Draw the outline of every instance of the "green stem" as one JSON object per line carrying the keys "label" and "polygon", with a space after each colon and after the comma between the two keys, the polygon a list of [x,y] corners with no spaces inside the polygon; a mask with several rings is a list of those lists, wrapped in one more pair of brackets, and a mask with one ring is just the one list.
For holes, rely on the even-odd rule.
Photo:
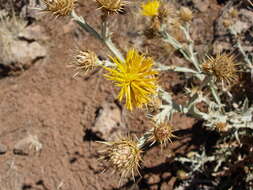
{"label": "green stem", "polygon": [[107,47],[113,54],[115,56],[121,61],[124,61],[124,58],[121,53],[112,42],[110,38],[105,38],[102,36],[92,27],[85,21],[83,17],[79,16],[74,12],[76,11],[72,11],[71,16],[76,23],[87,32],[89,33],[97,39]]}

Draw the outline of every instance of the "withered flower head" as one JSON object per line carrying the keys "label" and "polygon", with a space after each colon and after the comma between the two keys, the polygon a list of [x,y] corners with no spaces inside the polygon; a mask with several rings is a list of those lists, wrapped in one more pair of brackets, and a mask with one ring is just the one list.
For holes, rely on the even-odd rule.
{"label": "withered flower head", "polygon": [[179,11],[179,16],[182,21],[187,22],[191,21],[193,17],[192,11],[188,8],[186,7],[181,7]]}
{"label": "withered flower head", "polygon": [[89,71],[90,70],[95,68],[98,60],[97,56],[94,52],[87,50],[89,51],[84,51],[80,50],[74,57],[72,63],[71,62],[70,67],[74,68],[74,69],[76,72],[73,77],[74,77],[80,74],[81,73],[85,73]]}
{"label": "withered flower head", "polygon": [[167,2],[161,2],[160,4],[158,16],[160,19],[165,19],[169,17],[174,17],[175,15],[175,8],[172,6],[173,5]]}
{"label": "withered flower head", "polygon": [[125,5],[127,5],[128,2],[124,0],[96,0],[98,3],[100,7],[100,8],[109,13],[117,13],[122,12]]}
{"label": "withered flower head", "polygon": [[102,159],[108,161],[110,166],[111,167],[121,174],[121,177],[126,177],[130,175],[133,177],[135,172],[139,173],[138,168],[140,167],[141,155],[141,151],[138,146],[137,143],[128,137],[122,138],[122,136],[119,140],[112,142],[99,142],[104,144],[108,147],[102,151]]}
{"label": "withered flower head", "polygon": [[203,71],[212,76],[216,76],[214,77],[219,81],[225,82],[227,84],[233,83],[237,81],[238,77],[237,74],[238,70],[237,68],[238,64],[236,63],[235,62],[235,56],[231,54],[225,54],[227,53],[221,54],[220,53],[215,56],[216,57],[207,56],[207,58],[202,65]]}
{"label": "withered flower head", "polygon": [[158,124],[157,125],[156,123],[151,133],[149,140],[154,142],[153,143],[157,142],[163,145],[166,145],[168,141],[171,142],[173,141],[171,139],[176,137],[173,133],[173,126],[166,122]]}
{"label": "withered flower head", "polygon": [[46,7],[43,11],[51,12],[52,13],[56,16],[66,16],[70,14],[74,8],[77,1],[78,0],[42,0]]}

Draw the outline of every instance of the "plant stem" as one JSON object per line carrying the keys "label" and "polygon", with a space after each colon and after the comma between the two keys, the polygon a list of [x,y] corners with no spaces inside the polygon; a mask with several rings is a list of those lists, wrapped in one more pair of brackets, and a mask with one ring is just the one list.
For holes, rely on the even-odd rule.
{"label": "plant stem", "polygon": [[112,42],[110,38],[106,38],[98,33],[95,29],[86,22],[83,17],[79,16],[74,12],[76,11],[72,11],[71,16],[76,23],[87,32],[89,33],[97,39],[107,47],[113,54],[115,56],[121,61],[124,61],[124,58],[121,53]]}

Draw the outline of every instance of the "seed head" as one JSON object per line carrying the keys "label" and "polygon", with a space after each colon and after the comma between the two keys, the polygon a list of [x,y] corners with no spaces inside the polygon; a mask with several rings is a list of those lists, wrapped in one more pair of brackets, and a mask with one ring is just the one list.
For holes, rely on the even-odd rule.
{"label": "seed head", "polygon": [[51,12],[52,13],[56,16],[66,16],[70,14],[75,7],[75,2],[76,4],[77,0],[42,0],[46,6],[46,7],[43,11]]}
{"label": "seed head", "polygon": [[101,8],[105,11],[109,13],[117,13],[122,12],[124,7],[127,3],[127,1],[121,0],[96,0]]}
{"label": "seed head", "polygon": [[158,16],[159,12],[160,2],[159,0],[150,0],[147,2],[142,4],[141,6],[142,10],[141,11],[142,15],[147,16]]}
{"label": "seed head", "polygon": [[166,145],[168,141],[171,142],[173,141],[171,139],[176,137],[173,133],[173,128],[169,123],[165,122],[164,123],[156,124],[155,125],[151,133],[153,133],[150,136],[150,141],[153,141],[153,143],[157,142],[163,145]]}
{"label": "seed head", "polygon": [[102,153],[103,153],[101,158],[104,160],[108,161],[110,166],[111,167],[121,174],[121,177],[126,177],[130,175],[134,177],[134,173],[137,172],[139,173],[138,168],[140,167],[141,157],[141,151],[138,146],[137,143],[128,137],[124,138],[120,138],[119,140],[112,142],[100,142],[102,143],[108,146],[107,147]]}
{"label": "seed head", "polygon": [[92,69],[94,69],[96,67],[98,59],[97,56],[94,52],[87,50],[89,51],[84,51],[80,50],[74,57],[72,63],[71,62],[70,67],[73,67],[76,72],[73,77],[75,77],[81,73],[85,73]]}
{"label": "seed head", "polygon": [[214,76],[218,81],[221,81],[226,83],[227,84],[233,83],[237,81],[238,77],[237,74],[238,70],[237,68],[238,64],[236,63],[235,62],[235,56],[231,54],[220,54],[220,53],[215,57],[207,56],[207,58],[202,65],[203,71],[210,75]]}
{"label": "seed head", "polygon": [[192,11],[188,8],[186,7],[181,7],[179,12],[179,16],[182,21],[187,22],[191,21],[193,17]]}
{"label": "seed head", "polygon": [[154,63],[152,58],[148,57],[147,58],[140,54],[134,49],[130,49],[127,54],[126,59],[124,62],[116,58],[111,58],[116,65],[114,68],[110,68],[106,67],[105,69],[110,72],[104,76],[108,79],[114,81],[117,86],[121,88],[118,98],[121,102],[124,97],[126,102],[127,109],[131,110],[136,107],[140,108],[142,107],[151,101],[151,97],[157,93],[156,88],[157,90],[157,80],[156,76],[157,72],[152,68]]}

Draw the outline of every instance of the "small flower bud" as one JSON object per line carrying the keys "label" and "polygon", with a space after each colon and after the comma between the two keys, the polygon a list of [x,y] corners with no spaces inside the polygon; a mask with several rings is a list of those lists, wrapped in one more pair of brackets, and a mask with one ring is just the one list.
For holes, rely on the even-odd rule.
{"label": "small flower bud", "polygon": [[233,7],[232,7],[229,12],[232,17],[234,18],[238,16],[238,10]]}
{"label": "small flower bud", "polygon": [[233,21],[229,19],[224,19],[223,21],[223,25],[225,28],[229,28],[233,23]]}
{"label": "small flower bud", "polygon": [[227,132],[228,131],[228,127],[227,123],[221,122],[216,123],[214,125],[215,129],[219,132]]}
{"label": "small flower bud", "polygon": [[177,173],[177,178],[181,180],[184,180],[188,178],[189,177],[187,173],[183,170],[178,170]]}
{"label": "small flower bud", "polygon": [[162,103],[161,99],[158,97],[153,97],[151,101],[147,104],[147,111],[151,113],[155,113],[158,112],[161,107]]}
{"label": "small flower bud", "polygon": [[185,7],[181,7],[179,13],[180,19],[185,22],[188,22],[192,20],[193,16],[192,12],[189,8]]}

